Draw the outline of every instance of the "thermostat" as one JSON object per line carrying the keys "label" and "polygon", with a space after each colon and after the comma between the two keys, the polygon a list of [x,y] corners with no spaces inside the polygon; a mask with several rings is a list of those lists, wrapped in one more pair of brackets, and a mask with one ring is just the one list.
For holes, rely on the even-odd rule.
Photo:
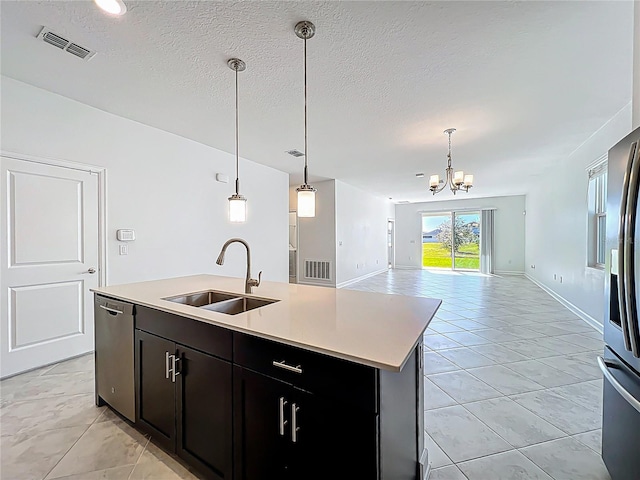
{"label": "thermostat", "polygon": [[118,229],[116,233],[117,233],[117,240],[122,241],[134,241],[135,239],[135,231],[131,229]]}

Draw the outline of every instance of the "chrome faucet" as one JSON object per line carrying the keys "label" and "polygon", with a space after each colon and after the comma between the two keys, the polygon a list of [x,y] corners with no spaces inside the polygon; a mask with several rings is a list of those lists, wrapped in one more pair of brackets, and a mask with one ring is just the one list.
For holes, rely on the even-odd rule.
{"label": "chrome faucet", "polygon": [[238,238],[231,238],[224,244],[218,257],[215,263],[222,266],[224,262],[224,258],[226,251],[227,247],[232,243],[237,242],[242,244],[245,246],[247,253],[247,265],[246,274],[245,289],[245,293],[252,293],[252,287],[258,287],[261,282],[261,277],[262,271],[259,272],[257,280],[251,278],[250,268],[251,270],[250,252],[250,248],[248,244],[245,240]]}

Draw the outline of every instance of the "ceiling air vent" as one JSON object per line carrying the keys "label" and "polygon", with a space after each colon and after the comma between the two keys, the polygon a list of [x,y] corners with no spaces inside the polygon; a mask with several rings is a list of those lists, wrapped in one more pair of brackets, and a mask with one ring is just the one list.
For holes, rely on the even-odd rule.
{"label": "ceiling air vent", "polygon": [[300,152],[299,150],[293,149],[285,152],[295,157],[299,157],[304,156],[304,153]]}
{"label": "ceiling air vent", "polygon": [[45,42],[82,59],[87,60],[91,59],[96,53],[96,52],[72,42],[60,35],[51,31],[48,27],[43,27],[37,38]]}

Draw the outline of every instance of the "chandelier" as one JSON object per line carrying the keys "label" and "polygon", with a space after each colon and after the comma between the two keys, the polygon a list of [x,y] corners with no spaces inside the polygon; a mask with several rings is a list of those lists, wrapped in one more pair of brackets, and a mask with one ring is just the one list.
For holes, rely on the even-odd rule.
{"label": "chandelier", "polygon": [[473,184],[473,175],[467,174],[465,175],[463,171],[454,171],[451,165],[451,134],[457,130],[454,128],[450,128],[443,131],[449,138],[449,148],[447,158],[447,167],[445,173],[445,178],[441,181],[439,175],[430,175],[430,189],[434,195],[440,192],[448,185],[454,195],[461,190],[468,192]]}

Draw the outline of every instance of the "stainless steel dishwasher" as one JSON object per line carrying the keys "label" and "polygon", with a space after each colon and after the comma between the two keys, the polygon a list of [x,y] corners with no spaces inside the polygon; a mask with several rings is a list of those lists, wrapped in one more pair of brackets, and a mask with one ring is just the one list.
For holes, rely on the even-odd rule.
{"label": "stainless steel dishwasher", "polygon": [[134,305],[129,303],[111,299],[95,294],[94,308],[95,328],[95,345],[96,387],[97,403],[101,404],[100,399],[108,404],[115,410],[128,419],[135,422],[134,352]]}

